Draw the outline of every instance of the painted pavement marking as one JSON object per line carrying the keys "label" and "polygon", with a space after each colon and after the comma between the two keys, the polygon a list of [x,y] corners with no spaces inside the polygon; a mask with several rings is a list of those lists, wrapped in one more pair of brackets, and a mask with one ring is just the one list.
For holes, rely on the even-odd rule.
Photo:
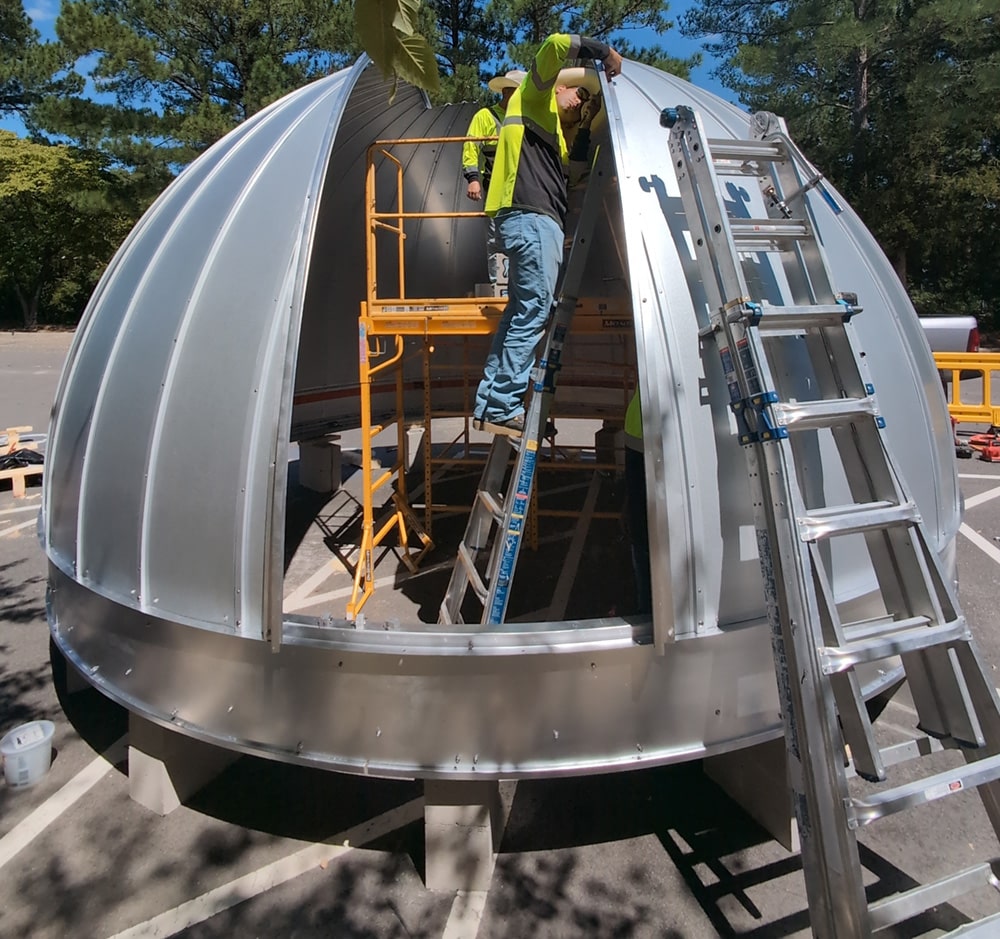
{"label": "painted pavement marking", "polygon": [[163,939],[207,920],[213,916],[355,850],[355,844],[364,844],[423,817],[424,801],[422,796],[332,837],[329,843],[314,844],[288,856],[220,886],[159,915],[115,934],[111,939]]}
{"label": "painted pavement marking", "polygon": [[126,757],[127,735],[119,739],[19,823],[0,840],[0,869],[15,856],[47,827],[73,805],[110,771]]}

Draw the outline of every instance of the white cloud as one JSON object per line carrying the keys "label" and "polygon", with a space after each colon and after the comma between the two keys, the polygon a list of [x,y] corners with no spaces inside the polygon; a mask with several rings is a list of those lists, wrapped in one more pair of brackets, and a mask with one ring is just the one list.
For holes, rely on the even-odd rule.
{"label": "white cloud", "polygon": [[25,11],[36,27],[40,27],[41,24],[54,22],[59,12],[59,5],[57,0],[43,0],[39,4],[37,2],[30,6],[26,6]]}

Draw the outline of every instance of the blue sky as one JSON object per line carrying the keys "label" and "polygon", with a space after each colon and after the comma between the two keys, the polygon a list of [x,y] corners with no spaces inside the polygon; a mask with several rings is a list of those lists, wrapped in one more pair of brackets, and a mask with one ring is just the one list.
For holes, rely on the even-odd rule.
{"label": "blue sky", "polygon": [[[28,0],[24,4],[26,12],[44,39],[54,39],[54,24],[59,11],[59,0]],[[681,58],[687,57],[700,50],[700,43],[684,38],[676,28],[659,39],[659,43],[671,54]],[[711,91],[730,101],[735,100],[732,94],[708,76],[713,64],[707,58],[704,65],[692,73],[694,83]],[[676,23],[684,12],[694,4],[697,0],[670,0],[669,17]],[[628,39],[637,45],[657,43],[658,36],[647,31],[636,30],[625,33]],[[0,128],[23,134],[23,126],[17,118],[5,118],[0,121]]]}

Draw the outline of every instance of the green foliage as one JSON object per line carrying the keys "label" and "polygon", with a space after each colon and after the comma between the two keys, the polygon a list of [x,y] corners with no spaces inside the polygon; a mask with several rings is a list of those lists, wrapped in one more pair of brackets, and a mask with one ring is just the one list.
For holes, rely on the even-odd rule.
{"label": "green foliage", "polygon": [[691,69],[700,63],[700,54],[684,60],[671,56],[658,45],[638,47],[627,38],[628,30],[649,29],[660,35],[669,32],[675,25],[666,16],[670,4],[651,2],[647,0],[589,0],[583,3],[555,6],[535,0],[494,0],[487,8],[498,28],[499,35],[506,38],[505,49],[507,59],[523,67],[532,60],[537,49],[547,36],[558,31],[583,34],[610,43],[625,57],[643,62],[687,78]]}
{"label": "green foliage", "polygon": [[79,93],[84,85],[78,76],[65,74],[65,63],[56,44],[43,44],[39,42],[39,34],[31,25],[21,0],[0,0],[0,114],[9,113],[26,114],[47,96]]}
{"label": "green foliage", "polygon": [[[44,146],[20,139],[10,132],[0,131],[0,228],[5,232],[4,249],[0,254],[0,296],[14,296],[24,328],[33,328],[40,322],[74,322],[112,254],[148,203],[137,180],[107,171],[103,157],[66,146]],[[14,311],[5,308],[0,319],[13,320]]]}
{"label": "green foliage", "polygon": [[[532,0],[255,0],[63,0],[56,28],[58,42],[41,43],[18,0],[0,0],[0,110],[21,114],[35,144],[4,138],[0,172],[8,191],[0,199],[0,221],[13,246],[0,260],[0,303],[14,295],[25,322],[77,317],[94,282],[127,230],[175,172],[240,123],[286,93],[356,60],[364,48],[383,71],[428,90],[433,102],[494,99],[484,86],[490,76],[528,63],[545,35],[556,30],[579,32],[607,40],[626,55],[685,76],[698,57],[678,61],[658,46],[636,48],[626,38],[632,28],[671,29],[666,5],[652,0],[597,0],[554,7]],[[14,190],[14,180],[35,180]],[[10,304],[0,314],[10,316]]]}
{"label": "green foliage", "polygon": [[419,0],[355,0],[355,26],[360,42],[375,64],[385,75],[403,79],[430,92],[437,92],[439,88],[438,65],[433,51],[427,40],[416,31],[420,5]]}
{"label": "green foliage", "polygon": [[183,165],[245,119],[288,92],[353,60],[361,51],[353,32],[353,6],[344,0],[78,0],[64,0],[57,27],[62,55],[90,78],[97,97],[59,96],[48,98],[31,111],[31,126],[103,151],[125,166],[154,161],[162,167]]}
{"label": "green foliage", "polygon": [[993,238],[1000,184],[1000,0],[704,0],[682,20],[685,33],[708,38],[707,48],[723,61],[716,74],[752,109],[768,109],[785,117],[796,140],[858,211],[894,264],[921,312],[974,312],[988,318],[1000,314],[999,264]]}

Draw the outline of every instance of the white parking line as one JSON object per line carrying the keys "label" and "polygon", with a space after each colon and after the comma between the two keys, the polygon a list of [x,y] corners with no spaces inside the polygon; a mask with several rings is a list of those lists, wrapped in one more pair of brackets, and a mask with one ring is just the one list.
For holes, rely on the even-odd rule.
{"label": "white parking line", "polygon": [[972,508],[996,498],[1000,495],[1000,486],[968,498],[966,499],[964,504],[966,509]]}
{"label": "white parking line", "polygon": [[960,533],[997,563],[1000,564],[1000,550],[997,546],[986,539],[967,525],[963,523],[959,529]]}
{"label": "white parking line", "polygon": [[0,840],[0,869],[63,813],[85,794],[126,756],[127,735],[119,739],[18,824]]}
{"label": "white parking line", "polygon": [[26,506],[0,510],[0,516],[31,511],[37,512],[39,508],[35,505],[29,505],[31,506]]}
{"label": "white parking line", "polygon": [[280,860],[220,886],[174,908],[116,934],[110,939],[164,939],[305,873],[331,860],[341,857],[355,849],[354,844],[365,844],[423,817],[424,798],[418,798],[332,837],[329,843],[314,844]]}
{"label": "white parking line", "polygon": [[487,897],[487,893],[483,891],[459,891],[454,900],[445,929],[442,935],[442,939],[475,939],[485,908]]}
{"label": "white parking line", "polygon": [[316,587],[338,572],[339,565],[332,559],[323,564],[318,570],[311,575],[301,584],[284,598],[284,612],[291,612],[310,604],[304,602]]}
{"label": "white parking line", "polygon": [[0,530],[0,537],[37,524],[37,518],[33,518],[23,523]]}

